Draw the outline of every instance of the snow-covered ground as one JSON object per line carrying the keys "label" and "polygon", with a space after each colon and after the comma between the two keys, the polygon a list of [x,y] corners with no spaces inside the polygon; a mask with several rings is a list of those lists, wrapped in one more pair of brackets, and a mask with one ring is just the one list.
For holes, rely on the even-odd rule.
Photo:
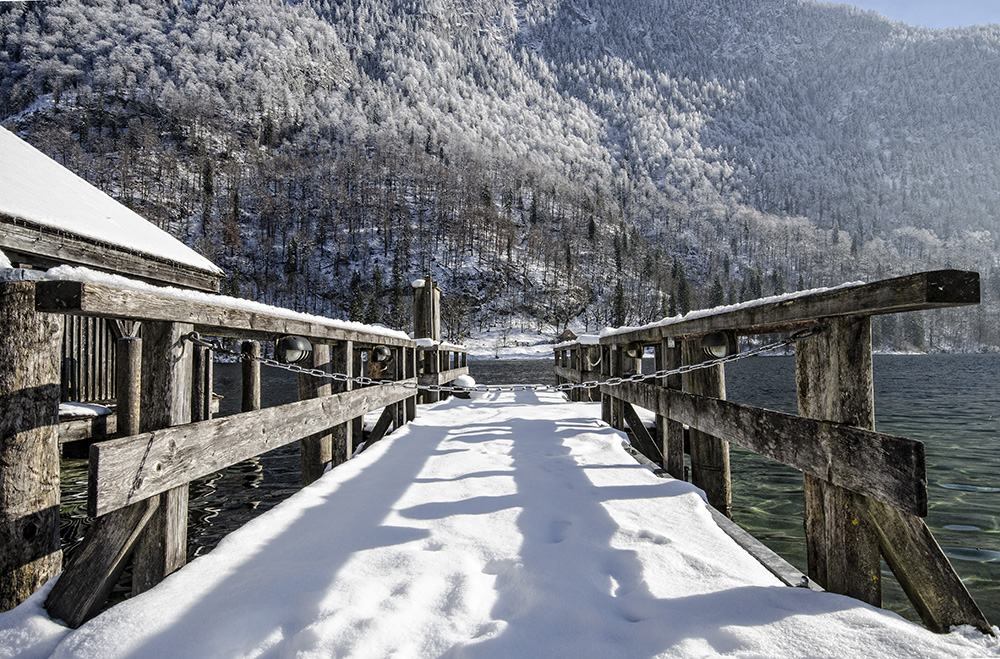
{"label": "snow-covered ground", "polygon": [[633,461],[621,448],[622,436],[599,421],[599,404],[568,403],[556,393],[489,394],[477,400],[452,400],[421,408],[417,420],[227,537],[215,550],[193,562],[150,591],[111,609],[74,632],[46,618],[41,607],[45,589],[13,612],[0,614],[0,656],[5,657],[433,657],[761,657],[1000,657],[999,642],[966,628],[940,637],[895,615],[842,596],[783,586],[714,525],[699,490],[687,483],[660,478]]}

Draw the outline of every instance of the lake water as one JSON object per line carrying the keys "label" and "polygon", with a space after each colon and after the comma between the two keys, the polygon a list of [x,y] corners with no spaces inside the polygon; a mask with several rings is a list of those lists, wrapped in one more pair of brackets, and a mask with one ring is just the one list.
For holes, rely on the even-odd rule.
{"label": "lake water", "polygon": [[[997,386],[1000,356],[959,355],[877,356],[874,363],[877,430],[926,442],[929,512],[926,522],[989,619],[1000,623],[1000,391]],[[196,481],[191,486],[191,515],[189,523],[189,558],[208,552],[228,532],[270,508],[301,487],[298,444],[290,445]],[[800,473],[735,447],[732,451],[734,519],[801,570],[806,570],[802,522],[802,481]],[[796,409],[794,361],[791,357],[755,357],[726,366],[727,395],[730,400],[794,414]],[[87,524],[85,509],[86,461],[63,461],[63,536],[67,555],[71,555]],[[551,360],[471,360],[470,373],[481,384],[554,383]],[[267,367],[263,371],[263,405],[270,406],[296,400],[296,375]],[[219,415],[236,413],[239,405],[240,367],[237,363],[215,365],[215,391],[224,395]],[[889,571],[884,569],[884,594],[886,606],[912,619],[917,618]]]}

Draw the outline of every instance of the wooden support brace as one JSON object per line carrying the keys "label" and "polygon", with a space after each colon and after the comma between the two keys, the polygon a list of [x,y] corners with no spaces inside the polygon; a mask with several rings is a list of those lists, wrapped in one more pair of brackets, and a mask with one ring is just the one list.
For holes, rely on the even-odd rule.
{"label": "wooden support brace", "polygon": [[922,519],[872,499],[860,496],[860,506],[877,534],[883,556],[926,627],[938,633],[947,633],[952,626],[971,625],[984,634],[994,635],[991,626]]}
{"label": "wooden support brace", "polygon": [[395,414],[392,404],[384,408],[369,437],[365,444],[365,450],[373,444],[383,438],[388,430],[394,418]]}
{"label": "wooden support brace", "polygon": [[653,462],[662,466],[663,458],[658,449],[655,441],[636,412],[633,406],[627,402],[622,402],[621,405],[625,422],[632,437],[633,441],[633,447]]}
{"label": "wooden support brace", "polygon": [[95,520],[83,542],[47,597],[45,606],[50,616],[75,629],[98,614],[118,580],[139,537],[157,510],[160,497],[154,497],[147,500],[112,512]]}

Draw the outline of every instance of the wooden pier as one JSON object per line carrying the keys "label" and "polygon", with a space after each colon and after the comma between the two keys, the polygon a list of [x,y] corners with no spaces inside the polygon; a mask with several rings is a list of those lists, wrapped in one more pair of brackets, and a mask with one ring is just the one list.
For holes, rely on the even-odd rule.
{"label": "wooden pier", "polygon": [[[881,562],[884,558],[927,627],[940,633],[963,623],[990,634],[990,626],[921,518],[928,513],[923,445],[919,442],[875,432],[870,318],[874,316],[980,303],[979,274],[959,271],[935,271],[782,299],[687,316],[645,328],[625,329],[601,337],[598,345],[578,343],[557,346],[555,374],[563,381],[578,382],[624,378],[641,371],[641,356],[650,349],[658,371],[704,362],[737,351],[737,337],[754,337],[817,327],[816,335],[794,344],[799,416],[726,402],[723,365],[657,380],[600,386],[604,420],[629,433],[635,448],[677,479],[686,479],[685,455],[689,456],[691,481],[705,491],[712,505],[727,516],[732,509],[728,444],[732,443],[803,472],[808,576],[827,590],[881,606]],[[641,421],[636,406],[656,413],[656,423],[652,433]]]}
{"label": "wooden pier", "polygon": [[[366,448],[416,417],[417,382],[445,384],[468,372],[466,352],[462,347],[435,344],[423,347],[399,332],[358,329],[351,324],[301,318],[280,309],[247,311],[232,299],[123,288],[85,281],[0,281],[0,331],[19,340],[5,343],[0,359],[0,394],[4,410],[21,410],[20,414],[4,413],[0,451],[4,471],[0,511],[3,571],[2,610],[13,608],[62,569],[62,575],[46,601],[51,615],[76,628],[100,610],[129,559],[133,567],[133,593],[146,591],[185,563],[188,485],[191,481],[291,442],[301,441],[303,486],[361,450],[363,415],[381,411],[374,428],[364,439]],[[114,350],[116,409],[114,427],[118,438],[93,442],[89,448],[88,514],[96,518],[74,560],[62,566],[59,536],[59,439],[58,406],[61,397],[62,327],[93,326],[101,319],[127,324],[133,334],[118,338]],[[260,409],[260,345],[291,335],[307,338],[313,347],[304,368],[352,376],[352,383],[300,374],[297,403]],[[234,338],[244,354],[242,414],[213,419],[211,380],[213,353],[192,337]],[[60,322],[61,314],[86,319],[73,325]],[[371,381],[393,381],[395,386],[372,386]]]}
{"label": "wooden pier", "polygon": [[[4,474],[0,513],[3,534],[4,608],[12,608],[62,570],[45,603],[49,614],[75,628],[99,612],[128,561],[132,561],[134,593],[152,588],[185,563],[188,485],[191,481],[291,442],[301,442],[303,486],[358,453],[363,415],[382,410],[365,447],[415,419],[418,393],[429,402],[441,397],[437,387],[469,372],[465,349],[434,340],[433,330],[420,329],[424,301],[437,302],[433,281],[416,300],[417,340],[395,332],[291,315],[279,309],[247,309],[223,297],[168,293],[96,282],[52,280],[0,282],[2,331],[21,340],[0,357],[0,382],[5,408],[23,413],[4,417],[2,451]],[[828,590],[881,605],[880,559],[888,562],[928,628],[940,632],[964,623],[990,634],[991,628],[922,521],[928,506],[922,444],[873,431],[870,316],[970,304],[979,301],[979,278],[974,272],[940,271],[696,314],[644,328],[624,329],[556,349],[556,374],[561,382],[591,383],[570,393],[570,400],[601,400],[604,421],[631,434],[633,445],[677,479],[686,479],[685,454],[690,456],[690,478],[724,516],[730,510],[728,443],[735,443],[804,472],[810,578]],[[76,557],[63,567],[59,549],[58,406],[61,389],[62,316],[109,320],[127,329],[115,344],[116,437],[91,444],[88,511],[96,519]],[[783,414],[726,402],[722,365],[648,382],[624,381],[639,370],[641,357],[650,347],[659,371],[693,364],[737,350],[737,337],[793,332],[817,327],[795,346],[800,416]],[[313,348],[303,368],[351,377],[326,379],[300,374],[297,403],[260,409],[260,347],[290,334],[307,338]],[[213,419],[210,384],[213,357],[204,337],[227,339],[244,354],[242,413]],[[643,425],[636,407],[656,413],[655,429]]]}

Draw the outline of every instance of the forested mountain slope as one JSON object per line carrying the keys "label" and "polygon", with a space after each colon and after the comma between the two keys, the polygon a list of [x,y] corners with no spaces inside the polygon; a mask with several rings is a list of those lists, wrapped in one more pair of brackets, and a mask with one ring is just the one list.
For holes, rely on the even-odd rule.
{"label": "forested mountain slope", "polygon": [[642,322],[666,314],[788,290],[940,267],[977,269],[984,275],[984,308],[878,323],[881,345],[956,349],[999,345],[997,239],[1000,225],[1000,26],[931,31],[887,21],[874,13],[798,0],[532,0],[158,1],[67,0],[62,2],[0,4],[0,119],[40,148],[212,258],[228,270],[227,292],[308,310],[406,326],[405,281],[433,271],[449,293],[447,325],[452,337],[515,322],[553,329],[574,320],[589,326]]}

